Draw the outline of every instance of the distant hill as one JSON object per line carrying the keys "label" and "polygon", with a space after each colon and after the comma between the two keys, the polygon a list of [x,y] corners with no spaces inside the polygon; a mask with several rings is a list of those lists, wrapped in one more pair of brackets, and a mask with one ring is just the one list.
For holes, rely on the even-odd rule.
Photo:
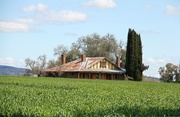
{"label": "distant hill", "polygon": [[160,78],[158,78],[150,76],[143,76],[147,79],[145,80],[148,81],[160,82]]}
{"label": "distant hill", "polygon": [[26,73],[26,69],[24,68],[19,68],[11,66],[1,65],[0,66],[0,75],[11,76],[21,76],[25,74]]}

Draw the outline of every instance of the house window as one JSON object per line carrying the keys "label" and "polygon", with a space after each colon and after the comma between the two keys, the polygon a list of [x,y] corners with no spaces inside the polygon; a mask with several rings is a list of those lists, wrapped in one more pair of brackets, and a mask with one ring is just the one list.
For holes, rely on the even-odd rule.
{"label": "house window", "polygon": [[99,74],[96,74],[96,79],[99,79]]}
{"label": "house window", "polygon": [[96,75],[96,79],[102,79],[102,74],[101,73],[97,73]]}
{"label": "house window", "polygon": [[106,68],[106,62],[100,62],[100,67],[101,67],[105,68],[104,67]]}
{"label": "house window", "polygon": [[119,75],[117,74],[115,74],[114,77],[116,80],[119,80]]}
{"label": "house window", "polygon": [[67,73],[67,77],[69,78],[73,78],[73,75],[75,74],[71,73]]}

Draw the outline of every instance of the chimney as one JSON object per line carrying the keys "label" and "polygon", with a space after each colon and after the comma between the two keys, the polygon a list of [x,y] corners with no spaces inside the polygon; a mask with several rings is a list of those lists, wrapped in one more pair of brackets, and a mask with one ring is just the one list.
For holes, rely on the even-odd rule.
{"label": "chimney", "polygon": [[61,57],[62,61],[61,60],[62,64],[62,65],[66,63],[66,55],[63,54]]}
{"label": "chimney", "polygon": [[84,53],[82,56],[82,62],[86,62],[86,55]]}
{"label": "chimney", "polygon": [[117,55],[116,64],[118,67],[119,69],[120,67],[120,57],[118,56]]}

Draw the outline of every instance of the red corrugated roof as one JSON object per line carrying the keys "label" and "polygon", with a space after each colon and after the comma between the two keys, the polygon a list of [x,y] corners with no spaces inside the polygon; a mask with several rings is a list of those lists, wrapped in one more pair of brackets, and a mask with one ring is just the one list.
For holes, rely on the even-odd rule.
{"label": "red corrugated roof", "polygon": [[44,70],[46,72],[61,71],[80,71],[88,69],[89,67],[104,59],[104,57],[86,57],[86,61],[84,62],[80,59],[78,59],[74,61],[64,64],[60,66]]}

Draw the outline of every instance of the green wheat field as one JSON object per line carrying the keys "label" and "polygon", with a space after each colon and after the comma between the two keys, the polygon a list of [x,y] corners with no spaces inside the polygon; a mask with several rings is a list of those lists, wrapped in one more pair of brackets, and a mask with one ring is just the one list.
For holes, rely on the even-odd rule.
{"label": "green wheat field", "polygon": [[22,77],[16,77],[0,76],[0,116],[5,117],[7,116],[12,117],[22,117],[26,116],[33,117],[85,117],[83,116],[102,117],[135,116],[180,116],[180,84],[170,83],[141,82],[128,81],[104,80],[73,79],[67,78],[44,78]]}

